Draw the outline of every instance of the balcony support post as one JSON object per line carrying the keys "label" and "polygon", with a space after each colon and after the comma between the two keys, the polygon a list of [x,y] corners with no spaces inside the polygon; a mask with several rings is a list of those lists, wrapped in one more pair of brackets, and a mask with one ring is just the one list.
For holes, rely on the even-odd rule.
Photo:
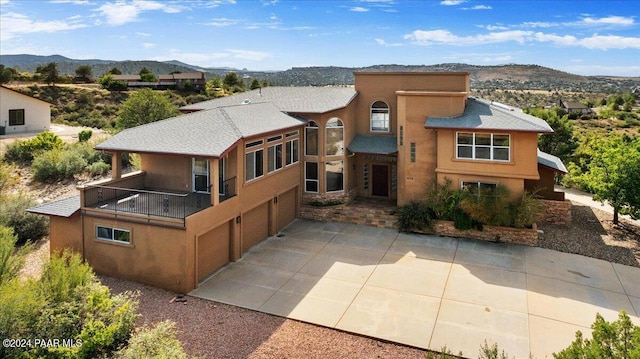
{"label": "balcony support post", "polygon": [[210,180],[211,184],[211,188],[210,192],[211,198],[211,203],[214,207],[219,204],[219,195],[220,191],[219,174],[219,159],[212,159],[210,168],[211,174]]}
{"label": "balcony support post", "polygon": [[122,167],[121,152],[112,152],[112,157],[111,161],[112,167],[112,179],[118,179],[122,177]]}

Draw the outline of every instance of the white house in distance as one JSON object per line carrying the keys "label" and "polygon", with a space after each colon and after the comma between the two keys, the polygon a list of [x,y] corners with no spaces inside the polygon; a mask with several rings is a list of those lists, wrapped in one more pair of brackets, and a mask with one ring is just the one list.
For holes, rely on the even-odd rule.
{"label": "white house in distance", "polygon": [[4,86],[0,86],[0,134],[7,134],[25,132],[39,132],[49,130],[51,123],[51,116],[50,103],[24,94]]}

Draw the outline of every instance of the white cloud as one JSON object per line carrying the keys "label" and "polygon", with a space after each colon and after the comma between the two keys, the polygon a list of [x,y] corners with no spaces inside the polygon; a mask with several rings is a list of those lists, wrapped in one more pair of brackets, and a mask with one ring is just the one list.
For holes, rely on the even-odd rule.
{"label": "white cloud", "polygon": [[452,6],[459,5],[467,1],[468,0],[444,0],[440,2],[440,5],[448,6]]}
{"label": "white cloud", "polygon": [[402,46],[402,44],[400,43],[387,43],[385,40],[377,38],[375,39],[374,39],[377,44],[387,47],[395,47]]}
{"label": "white cloud", "polygon": [[146,42],[142,44],[143,47],[149,49],[149,48],[153,48],[157,45],[153,43],[146,43]]}
{"label": "white cloud", "polygon": [[135,34],[140,37],[150,37],[151,35],[150,33],[138,32],[135,33]]}
{"label": "white cloud", "polygon": [[639,72],[640,74],[640,66],[615,66],[593,65],[571,65],[560,69],[571,73],[575,73],[585,75],[604,75],[627,76],[631,76],[636,77]]}
{"label": "white cloud", "polygon": [[178,13],[183,11],[188,8],[183,6],[162,2],[135,0],[131,2],[118,1],[114,3],[107,3],[99,7],[97,10],[105,17],[108,24],[116,26],[131,22],[137,21],[139,14],[146,11],[162,11],[166,13]]}
{"label": "white cloud", "polygon": [[349,11],[358,12],[368,12],[369,10],[363,7],[353,7],[349,9],[351,10]]}
{"label": "white cloud", "polygon": [[491,6],[487,5],[475,5],[475,6],[468,8],[470,7],[464,7],[460,9],[464,10],[491,10],[492,8]]}
{"label": "white cloud", "polygon": [[83,23],[78,19],[43,21],[33,20],[24,15],[12,12],[11,12],[0,15],[0,41],[6,41],[12,39],[21,35],[21,34],[38,33],[50,33],[62,31],[67,31],[87,27],[87,25]]}
{"label": "white cloud", "polygon": [[52,0],[49,2],[54,3],[70,3],[76,5],[88,5],[91,3],[87,0]]}
{"label": "white cloud", "polygon": [[212,19],[212,21],[208,23],[205,24],[208,25],[216,27],[225,27],[234,25],[240,23],[241,21],[236,19],[222,18],[214,18],[216,19]]}
{"label": "white cloud", "polygon": [[587,17],[583,19],[583,23],[591,25],[617,25],[628,26],[634,24],[634,17],[612,16],[607,16],[609,17],[597,18]]}
{"label": "white cloud", "polygon": [[205,67],[212,66],[235,66],[240,62],[248,61],[253,62],[257,62],[272,57],[272,54],[264,52],[238,49],[227,49],[218,51],[211,53],[184,53],[177,49],[170,49],[169,54],[155,57],[153,60],[160,61],[176,60],[187,63]]}
{"label": "white cloud", "polygon": [[601,35],[595,34],[589,37],[585,37],[580,39],[572,35],[560,35],[529,31],[519,30],[513,30],[496,32],[492,32],[470,36],[459,36],[454,34],[447,30],[433,30],[429,31],[417,30],[404,36],[404,39],[411,41],[414,45],[478,45],[496,43],[516,42],[520,44],[539,42],[540,43],[552,43],[559,46],[566,47],[581,47],[589,49],[607,50],[610,49],[640,49],[640,37],[627,37],[611,35]]}
{"label": "white cloud", "polygon": [[490,57],[486,57],[482,59],[483,62],[490,63],[503,63],[510,62],[513,58],[512,56],[508,55],[503,55],[505,56]]}
{"label": "white cloud", "polygon": [[486,29],[490,31],[502,30],[506,30],[510,29],[506,26],[500,25],[488,25],[487,24]]}

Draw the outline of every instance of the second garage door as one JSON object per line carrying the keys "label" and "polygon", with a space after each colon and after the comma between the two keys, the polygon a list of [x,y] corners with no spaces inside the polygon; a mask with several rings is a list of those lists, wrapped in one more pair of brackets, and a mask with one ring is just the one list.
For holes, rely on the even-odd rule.
{"label": "second garage door", "polygon": [[198,237],[197,252],[198,264],[198,282],[202,281],[212,274],[217,270],[229,262],[229,250],[230,238],[229,223],[226,223]]}
{"label": "second garage door", "polygon": [[260,241],[268,237],[269,217],[268,202],[265,203],[245,213],[242,219],[242,251],[243,253]]}
{"label": "second garage door", "polygon": [[296,215],[296,198],[297,188],[295,188],[279,196],[278,201],[278,207],[277,230],[279,231],[285,227],[288,224],[295,219]]}

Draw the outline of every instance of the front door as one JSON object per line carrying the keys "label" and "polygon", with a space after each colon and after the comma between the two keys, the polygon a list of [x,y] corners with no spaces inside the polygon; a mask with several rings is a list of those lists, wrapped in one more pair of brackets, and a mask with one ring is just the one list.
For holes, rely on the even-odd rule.
{"label": "front door", "polygon": [[389,167],[386,165],[372,165],[372,196],[389,197]]}
{"label": "front door", "polygon": [[204,159],[193,158],[193,192],[208,193],[210,192],[209,167],[209,160]]}

